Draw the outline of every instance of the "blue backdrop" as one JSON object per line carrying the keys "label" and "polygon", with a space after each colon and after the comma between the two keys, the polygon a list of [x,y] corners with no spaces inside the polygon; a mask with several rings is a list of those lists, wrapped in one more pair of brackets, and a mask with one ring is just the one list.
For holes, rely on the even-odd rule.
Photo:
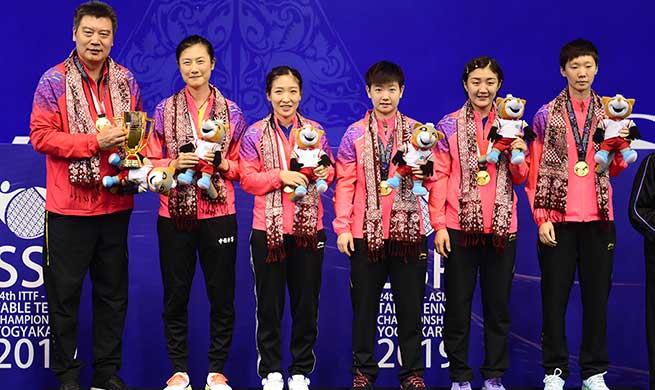
{"label": "blue backdrop", "polygon": [[[639,142],[641,159],[653,148],[655,112],[651,75],[654,4],[643,2],[552,1],[548,2],[428,1],[349,0],[223,1],[152,0],[140,2],[121,0],[112,2],[120,21],[111,56],[134,72],[142,89],[146,108],[150,113],[158,102],[184,85],[175,64],[174,48],[183,37],[196,33],[206,36],[216,47],[218,62],[212,81],[242,108],[249,123],[268,113],[263,77],[273,66],[285,64],[299,68],[305,80],[301,110],[327,127],[331,146],[336,147],[347,125],[362,116],[368,106],[362,73],[374,62],[384,58],[401,64],[406,72],[406,88],[401,110],[417,120],[434,122],[463,105],[461,74],[464,64],[475,55],[489,55],[498,59],[506,75],[501,94],[510,93],[527,99],[526,120],[565,86],[559,71],[558,55],[561,44],[582,36],[595,42],[601,54],[595,89],[606,96],[617,93],[636,98],[635,117],[647,142]],[[44,170],[43,158],[27,146],[1,145],[0,158],[0,242],[0,381],[8,388],[35,389],[56,384],[45,366],[49,348],[40,263],[41,259]],[[42,72],[65,58],[72,48],[72,14],[79,1],[12,2],[0,16],[4,55],[0,57],[0,71],[5,74],[0,99],[5,124],[0,143],[28,134],[33,91]],[[130,302],[124,344],[123,378],[133,387],[160,387],[169,375],[161,316],[162,291],[155,234],[157,199],[151,194],[138,197],[130,228]],[[637,162],[612,182],[618,234],[608,332],[611,367],[606,378],[611,387],[647,385],[642,241],[627,222],[626,207]],[[541,367],[539,272],[535,253],[536,233],[522,188],[518,188],[520,228],[516,272],[512,295],[511,367],[504,382],[511,387],[540,387],[543,374]],[[328,232],[321,299],[316,372],[310,377],[316,387],[347,387],[350,382],[350,302],[348,288],[349,260],[336,251],[334,233]],[[248,246],[252,198],[240,192],[237,201],[239,224],[235,336],[225,373],[234,387],[257,387],[253,285]],[[430,256],[424,324],[427,385],[448,386],[447,361],[442,345],[443,297],[440,292],[442,266]],[[194,386],[201,386],[207,371],[208,311],[201,275],[197,275],[190,306],[190,372]],[[379,386],[396,386],[396,352],[392,304],[385,294],[378,320],[380,366],[384,367],[378,382]],[[572,293],[567,326],[572,366],[571,387],[579,383],[577,364],[582,312],[577,284]],[[79,356],[89,364],[91,360],[90,293],[86,289],[82,304]],[[476,300],[472,326],[471,361],[476,368],[482,359],[482,311]],[[327,227],[333,216],[330,191],[325,195]],[[288,362],[288,325],[283,348]],[[90,378],[90,367],[82,375],[87,384]]]}

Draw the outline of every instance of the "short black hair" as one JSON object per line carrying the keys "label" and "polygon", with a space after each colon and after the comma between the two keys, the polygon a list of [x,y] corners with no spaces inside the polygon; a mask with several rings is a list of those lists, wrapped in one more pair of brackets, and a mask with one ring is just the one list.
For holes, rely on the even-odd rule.
{"label": "short black hair", "polygon": [[74,12],[74,25],[73,31],[75,32],[79,27],[81,20],[84,16],[92,16],[98,18],[109,18],[112,23],[112,33],[115,34],[118,23],[116,14],[113,8],[105,2],[99,1],[89,1],[78,6]]}
{"label": "short black hair", "polygon": [[572,60],[578,57],[587,55],[591,56],[594,60],[596,65],[598,65],[598,59],[599,55],[598,51],[592,42],[588,40],[582,39],[576,39],[566,44],[561,48],[560,53],[560,68],[565,69],[567,63]]}
{"label": "short black hair", "polygon": [[197,35],[192,35],[185,38],[177,45],[176,52],[176,62],[179,64],[180,57],[182,52],[192,46],[198,44],[202,45],[206,48],[211,61],[215,60],[214,52],[214,48],[212,44],[205,38],[201,36]]}
{"label": "short black hair", "polygon": [[[500,85],[504,79],[504,75],[502,69],[497,61],[493,58],[486,56],[480,56],[470,60],[465,66],[462,76],[463,87],[467,83],[470,73],[477,69],[483,69],[488,67],[497,77]],[[468,94],[464,88],[465,95],[468,99]]]}
{"label": "short black hair", "polygon": [[366,84],[369,88],[374,84],[384,84],[398,82],[400,87],[404,87],[405,77],[404,72],[400,66],[391,62],[383,60],[372,65],[366,73]]}
{"label": "short black hair", "polygon": [[285,75],[289,75],[295,78],[298,83],[301,93],[302,91],[302,77],[299,71],[293,67],[287,66],[279,66],[274,68],[266,75],[266,94],[270,95],[272,88],[272,83],[278,78]]}

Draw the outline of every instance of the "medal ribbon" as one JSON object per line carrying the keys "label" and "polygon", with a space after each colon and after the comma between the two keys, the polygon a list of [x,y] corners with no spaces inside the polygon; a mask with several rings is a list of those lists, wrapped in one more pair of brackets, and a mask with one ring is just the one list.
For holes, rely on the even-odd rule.
{"label": "medal ribbon", "polygon": [[588,113],[584,125],[583,134],[581,138],[574,110],[573,109],[571,99],[567,88],[566,104],[567,112],[569,116],[570,123],[573,134],[575,140],[578,158],[578,161],[585,161],[588,144],[589,135],[594,111],[594,103],[593,99],[590,99],[590,103],[588,109]]}

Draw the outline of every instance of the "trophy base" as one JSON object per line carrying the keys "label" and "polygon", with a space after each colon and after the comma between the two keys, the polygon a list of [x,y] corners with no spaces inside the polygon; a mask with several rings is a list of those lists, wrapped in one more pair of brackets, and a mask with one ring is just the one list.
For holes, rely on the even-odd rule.
{"label": "trophy base", "polygon": [[134,169],[141,168],[144,164],[144,163],[141,157],[137,154],[129,154],[128,156],[121,161],[120,166],[121,168],[130,169]]}

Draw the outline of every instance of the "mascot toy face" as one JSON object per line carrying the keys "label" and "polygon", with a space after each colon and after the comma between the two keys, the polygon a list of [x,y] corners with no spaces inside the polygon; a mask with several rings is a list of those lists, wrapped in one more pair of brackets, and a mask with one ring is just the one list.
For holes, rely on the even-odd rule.
{"label": "mascot toy face", "polygon": [[419,150],[428,150],[434,147],[438,141],[444,137],[444,134],[436,130],[433,123],[429,123],[423,124],[417,123],[414,128],[411,139],[411,143]]}
{"label": "mascot toy face", "polygon": [[632,113],[632,109],[636,99],[625,99],[622,95],[618,94],[613,97],[604,97],[602,98],[605,111],[609,118],[614,120],[617,119],[623,119],[628,117]]}
{"label": "mascot toy face", "polygon": [[523,99],[516,98],[509,94],[504,98],[497,98],[496,102],[497,108],[497,115],[502,119],[512,120],[516,120],[520,119],[523,115],[526,101]]}
{"label": "mascot toy face", "polygon": [[306,149],[313,149],[321,147],[321,138],[325,131],[314,128],[310,125],[305,125],[296,132],[296,144],[299,148]]}
{"label": "mascot toy face", "polygon": [[226,127],[222,120],[216,119],[204,120],[201,127],[201,135],[204,140],[220,144],[225,136],[226,132]]}
{"label": "mascot toy face", "polygon": [[170,190],[176,186],[176,183],[174,179],[174,175],[175,171],[172,167],[157,167],[152,169],[148,175],[147,179],[147,183],[150,190],[157,193],[167,194]]}

